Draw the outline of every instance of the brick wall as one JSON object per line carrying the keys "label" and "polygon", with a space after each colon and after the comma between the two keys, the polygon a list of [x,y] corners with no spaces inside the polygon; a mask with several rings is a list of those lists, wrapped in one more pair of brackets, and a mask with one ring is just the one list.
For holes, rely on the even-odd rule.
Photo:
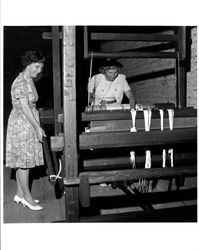
{"label": "brick wall", "polygon": [[[176,95],[176,88],[175,65],[175,59],[159,59],[148,58],[144,59],[122,59],[118,60],[124,65],[122,71],[127,77],[127,79],[134,93],[137,102],[143,104],[164,103],[168,102],[175,103]],[[196,56],[197,28],[192,28],[191,34],[192,38],[191,57],[191,71],[187,73],[187,106],[192,106],[196,107],[197,105],[196,93],[197,89],[196,76],[196,68],[197,60]],[[113,41],[109,42],[104,42],[101,47],[102,52],[111,52],[128,50],[132,49],[136,49],[140,47],[144,47],[148,46],[159,45],[161,42],[138,42]],[[172,31],[168,31],[167,34],[171,34]]]}

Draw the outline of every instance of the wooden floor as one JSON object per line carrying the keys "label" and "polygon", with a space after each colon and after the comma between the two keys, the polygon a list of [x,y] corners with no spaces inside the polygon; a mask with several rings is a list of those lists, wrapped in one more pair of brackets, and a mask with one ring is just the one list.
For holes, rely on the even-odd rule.
{"label": "wooden floor", "polygon": [[[65,218],[64,201],[65,203],[64,196],[60,199],[56,199],[54,187],[48,180],[47,176],[43,175],[44,176],[38,176],[33,180],[32,187],[32,193],[34,198],[41,200],[40,204],[45,208],[40,211],[32,211],[26,207],[25,208],[21,205],[16,204],[13,200],[16,190],[16,181],[11,178],[11,170],[7,168],[4,168],[4,204],[3,208],[4,216],[4,223],[49,223],[57,221],[64,220]],[[43,166],[40,167],[45,170]],[[43,173],[46,171],[42,171]]]}

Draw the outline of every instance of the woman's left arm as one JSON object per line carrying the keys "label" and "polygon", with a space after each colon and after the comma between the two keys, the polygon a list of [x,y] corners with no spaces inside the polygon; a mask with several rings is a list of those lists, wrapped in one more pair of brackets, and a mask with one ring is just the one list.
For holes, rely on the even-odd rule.
{"label": "woman's left arm", "polygon": [[130,106],[131,109],[135,109],[135,103],[136,105],[135,100],[135,99],[133,94],[131,90],[129,90],[125,92],[125,95],[128,97]]}

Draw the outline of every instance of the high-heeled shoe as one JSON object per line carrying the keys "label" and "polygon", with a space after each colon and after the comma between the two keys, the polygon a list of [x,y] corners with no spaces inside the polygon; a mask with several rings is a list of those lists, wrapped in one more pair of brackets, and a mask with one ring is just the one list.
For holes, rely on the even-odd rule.
{"label": "high-heeled shoe", "polygon": [[26,206],[31,210],[41,210],[44,208],[38,205],[34,205],[36,206],[29,204],[31,203],[28,203],[23,197],[21,201],[21,202],[24,207],[26,207]]}
{"label": "high-heeled shoe", "polygon": [[[15,195],[14,198],[14,202],[17,202],[15,203],[20,204],[22,199],[22,198],[17,195]],[[39,200],[35,199],[37,200],[34,200],[35,203],[39,203]]]}

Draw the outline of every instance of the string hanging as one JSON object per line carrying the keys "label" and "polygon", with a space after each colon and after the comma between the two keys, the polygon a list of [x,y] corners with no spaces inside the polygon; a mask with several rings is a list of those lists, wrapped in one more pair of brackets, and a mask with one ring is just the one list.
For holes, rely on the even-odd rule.
{"label": "string hanging", "polygon": [[57,174],[58,175],[50,175],[50,179],[51,181],[54,180],[56,181],[58,179],[62,179],[62,177],[60,176],[62,169],[62,164],[60,158],[59,160],[59,170]]}

